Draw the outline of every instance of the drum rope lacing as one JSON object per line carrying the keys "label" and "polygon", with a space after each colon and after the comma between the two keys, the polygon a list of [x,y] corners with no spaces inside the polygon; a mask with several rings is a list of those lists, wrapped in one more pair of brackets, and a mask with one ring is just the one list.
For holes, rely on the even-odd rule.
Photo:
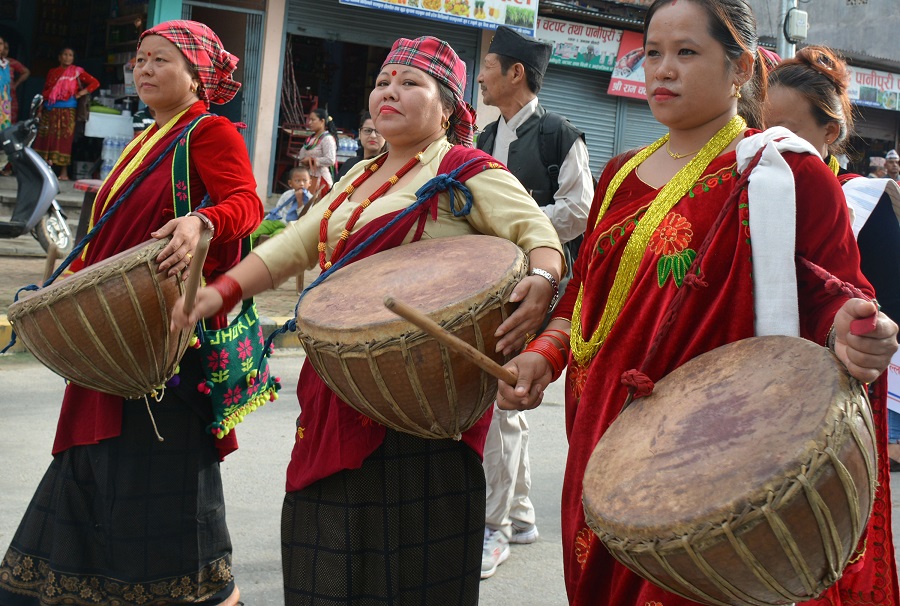
{"label": "drum rope lacing", "polygon": [[[136,188],[170,153],[197,121],[209,114],[200,116],[187,125],[145,170],[141,171],[132,183],[115,203],[101,217],[94,226],[73,249],[66,258],[53,273],[40,287],[34,284],[22,287],[15,293],[14,302],[18,301],[20,293],[30,291],[36,291],[52,284],[73,261],[80,256],[83,250],[117,209],[127,200]],[[9,343],[0,352],[2,354],[9,350],[16,342],[16,334],[13,329]]]}
{"label": "drum rope lacing", "polygon": [[[352,401],[366,409],[366,415],[381,424],[396,429],[404,430],[414,426],[419,428],[421,436],[439,439],[447,437],[447,431],[441,428],[416,370],[417,362],[410,351],[429,336],[419,331],[377,341],[368,341],[362,344],[341,344],[316,340],[304,335],[300,336],[307,353],[325,382],[343,401]],[[430,429],[412,420],[391,393],[376,360],[381,351],[398,347],[403,358],[409,384],[414,392],[424,418],[431,424]],[[523,266],[510,282],[458,316],[440,324],[445,330],[452,332],[463,326],[470,326],[474,331],[477,350],[484,351],[484,338],[478,320],[493,309],[499,309],[504,322],[507,317],[504,305],[518,282],[527,275],[527,266]],[[369,405],[362,392],[355,384],[353,374],[347,364],[347,359],[357,359],[361,356],[368,360],[370,373],[390,409],[406,426],[402,429],[398,423],[387,418],[376,407]],[[339,387],[340,381],[335,380],[328,370],[329,365],[321,362],[326,357],[336,359],[341,368],[340,376],[357,397],[352,398]],[[461,434],[458,429],[477,419],[460,419],[453,410],[447,417],[456,419],[456,431],[452,432],[454,439],[461,439]],[[444,376],[447,393],[455,393],[456,389],[451,376]],[[482,383],[479,397],[489,389],[487,376],[482,373]],[[457,399],[451,396],[448,401],[452,407]],[[451,366],[449,359],[444,359],[445,368]],[[447,355],[446,348],[441,346],[442,357]]]}
{"label": "drum rope lacing", "polygon": [[[381,228],[341,257],[336,262],[332,256],[333,264],[303,290],[295,307],[294,316],[270,334],[266,342],[268,348],[277,336],[290,332],[296,332],[296,316],[301,302],[306,295],[324,281],[334,272],[351,262],[397,224],[413,213],[427,210],[427,203],[433,200],[436,206],[438,194],[447,191],[451,197],[450,209],[454,216],[461,217],[469,214],[474,202],[471,191],[461,182],[456,179],[462,171],[478,159],[473,157],[448,173],[437,175],[424,184],[416,193],[416,200]],[[458,192],[466,201],[458,210],[454,201]]]}
{"label": "drum rope lacing", "polygon": [[[839,560],[844,548],[828,505],[814,484],[822,473],[828,473],[829,466],[836,472],[850,511],[851,536],[859,536],[864,522],[859,504],[858,491],[850,472],[840,459],[837,451],[849,436],[862,453],[868,451],[854,419],[862,418],[868,441],[876,440],[874,424],[870,414],[865,414],[867,396],[864,389],[858,389],[859,398],[841,402],[831,431],[825,435],[825,447],[812,451],[796,477],[785,478],[781,485],[769,490],[764,504],[756,505],[748,500],[742,512],[730,515],[720,524],[707,523],[699,527],[686,528],[682,535],[652,539],[633,539],[621,538],[597,525],[591,516],[586,516],[587,523],[615,557],[659,586],[691,600],[703,599],[718,606],[730,606],[735,603],[759,606],[772,604],[747,594],[721,575],[696,549],[695,545],[708,543],[717,536],[724,535],[744,565],[765,588],[791,602],[806,601],[836,581],[847,562]],[[797,490],[802,490],[812,511],[825,554],[828,568],[823,579],[818,582],[803,556],[796,538],[790,531],[779,513],[795,498]],[[754,527],[764,521],[774,535],[783,554],[790,561],[795,577],[802,582],[805,593],[792,592],[761,563],[736,531]],[[725,602],[710,595],[685,578],[670,562],[668,557],[684,552],[714,588],[732,600]],[[866,467],[869,503],[874,502],[877,473],[874,460],[864,456]],[[639,558],[648,556],[681,587],[674,586],[652,572]],[[850,378],[851,383],[857,385],[856,379]],[[852,548],[845,560],[853,555]]]}

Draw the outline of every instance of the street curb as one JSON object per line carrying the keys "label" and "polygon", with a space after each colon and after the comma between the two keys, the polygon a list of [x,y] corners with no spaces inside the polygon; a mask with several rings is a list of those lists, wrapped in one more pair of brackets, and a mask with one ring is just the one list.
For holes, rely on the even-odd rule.
{"label": "street curb", "polygon": [[[297,333],[287,332],[278,335],[273,341],[273,347],[276,349],[296,349],[302,347],[299,341]],[[267,338],[275,331],[283,326],[292,317],[260,317],[260,324],[263,330],[264,337]],[[12,335],[12,328],[9,322],[6,314],[0,314],[0,349],[6,346]],[[21,340],[17,340],[13,347],[6,353],[16,353],[29,352]]]}
{"label": "street curb", "polygon": [[[0,349],[3,349],[9,342],[12,336],[12,328],[7,318],[6,314],[0,314]],[[17,353],[28,352],[24,344],[21,340],[17,340],[16,343],[5,353]]]}

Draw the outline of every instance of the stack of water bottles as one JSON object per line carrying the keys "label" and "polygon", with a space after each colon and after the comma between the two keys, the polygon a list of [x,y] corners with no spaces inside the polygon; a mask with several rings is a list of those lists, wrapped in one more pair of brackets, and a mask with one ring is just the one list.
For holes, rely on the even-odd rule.
{"label": "stack of water bottles", "polygon": [[356,139],[349,137],[338,137],[338,151],[342,153],[351,155],[356,153],[358,148],[358,144]]}
{"label": "stack of water bottles", "polygon": [[112,169],[116,161],[123,152],[125,148],[130,141],[128,137],[110,137],[103,140],[103,144],[101,158],[102,162],[100,172],[101,179],[105,179]]}

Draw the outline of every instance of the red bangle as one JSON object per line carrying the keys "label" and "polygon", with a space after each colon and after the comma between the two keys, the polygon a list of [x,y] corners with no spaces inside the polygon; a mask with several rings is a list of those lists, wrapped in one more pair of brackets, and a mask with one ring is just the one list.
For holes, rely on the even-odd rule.
{"label": "red bangle", "polygon": [[[571,336],[563,330],[555,329],[547,329],[539,336],[546,336],[558,339],[563,346],[563,348],[567,351],[571,348]],[[562,336],[560,338],[548,333],[557,333]]]}
{"label": "red bangle", "polygon": [[552,382],[559,378],[566,363],[566,359],[560,349],[555,346],[550,342],[543,339],[536,339],[527,346],[524,351],[536,353],[545,358],[551,366],[552,372]]}
{"label": "red bangle", "polygon": [[223,302],[219,312],[229,312],[243,297],[242,288],[236,280],[226,274],[222,274],[213,281],[208,284],[209,287],[213,288],[221,295]]}
{"label": "red bangle", "polygon": [[551,339],[558,344],[558,348],[568,353],[569,343],[557,336],[552,334],[542,333],[539,338]]}

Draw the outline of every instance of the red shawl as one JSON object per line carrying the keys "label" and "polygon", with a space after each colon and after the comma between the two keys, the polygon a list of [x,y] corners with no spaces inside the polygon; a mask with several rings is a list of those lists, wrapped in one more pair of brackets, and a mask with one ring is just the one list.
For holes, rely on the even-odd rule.
{"label": "red shawl", "polygon": [[[214,277],[236,264],[240,255],[240,239],[252,233],[262,219],[263,207],[255,191],[255,182],[243,140],[232,124],[224,117],[205,118],[194,130],[190,138],[191,156],[191,203],[196,208],[208,191],[214,206],[203,210],[217,228],[204,268],[204,276]],[[140,184],[88,245],[83,257],[73,262],[69,269],[76,271],[151,239],[149,235],[174,217],[171,180],[172,158],[170,153]],[[64,397],[52,454],[57,454],[73,446],[95,444],[100,440],[120,435],[123,398],[68,384]],[[204,103],[198,102],[193,105],[170,131],[145,158],[143,166],[149,166],[193,119],[205,111]],[[126,162],[124,160],[106,180],[98,193],[92,212],[92,224],[96,224],[105,210],[117,200],[107,200],[109,189]],[[236,440],[229,435],[226,439],[216,441],[224,455],[236,448]],[[119,191],[123,193],[145,171],[137,170]],[[217,327],[225,326],[224,317],[219,317]],[[158,128],[153,124],[151,134]]]}
{"label": "red shawl", "polygon": [[[625,402],[626,388],[619,382],[623,371],[640,367],[668,306],[680,288],[693,288],[683,283],[684,271],[720,212],[738,177],[734,152],[718,157],[680,202],[668,214],[651,238],[627,301],[604,346],[585,368],[570,360],[566,389],[566,419],[569,448],[562,503],[562,525],[565,577],[570,603],[580,605],[688,606],[696,603],[656,588],[615,561],[586,524],[582,504],[582,482],[588,457]],[[702,268],[707,285],[687,293],[677,320],[645,372],[654,382],[703,352],[755,334],[746,191],[726,216],[712,241]],[[580,283],[586,283],[582,307],[584,334],[591,335],[598,324],[626,242],[656,193],[633,173],[624,180],[600,224],[595,226],[600,203],[613,175],[624,160],[616,158],[604,171],[594,202],[580,256],[575,264],[573,282],[554,315],[570,318]],[[831,173],[818,157],[788,153],[783,155],[794,172],[797,194],[797,253],[871,293],[871,289],[859,269],[859,257],[849,224],[842,191]],[[823,345],[834,316],[846,299],[827,294],[821,281],[804,268],[797,267],[801,336]],[[889,543],[878,548],[882,574],[897,576],[884,559],[894,557]],[[856,604],[894,602],[877,600],[842,602]]]}
{"label": "red shawl", "polygon": [[[298,383],[297,394],[301,410],[297,423],[296,439],[287,473],[286,491],[291,492],[300,490],[323,478],[345,469],[356,469],[382,444],[387,429],[348,406],[327,386],[307,360],[302,367]],[[435,221],[439,196],[435,195],[416,212],[407,216],[357,257],[354,261],[403,244],[411,230],[416,229],[412,241],[420,239],[429,214]],[[438,175],[447,173],[471,159],[477,160],[462,171],[457,178],[461,183],[479,171],[498,167],[495,159],[481,151],[456,145],[450,149],[439,166]],[[403,211],[395,211],[370,222],[351,235],[344,250],[348,252],[382,228]],[[490,410],[471,428],[462,435],[462,440],[481,456],[491,416]]]}
{"label": "red shawl", "polygon": [[47,75],[42,94],[48,104],[64,101],[71,99],[80,88],[86,88],[89,93],[98,89],[100,85],[99,81],[89,74],[82,68],[74,65],[70,65],[65,67],[61,66],[51,69]]}

